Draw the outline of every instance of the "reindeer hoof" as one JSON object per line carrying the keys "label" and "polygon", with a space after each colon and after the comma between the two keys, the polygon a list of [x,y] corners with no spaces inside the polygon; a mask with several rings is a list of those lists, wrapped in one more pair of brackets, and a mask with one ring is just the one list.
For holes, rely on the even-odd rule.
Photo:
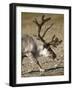
{"label": "reindeer hoof", "polygon": [[45,70],[44,69],[40,69],[40,72],[44,72]]}

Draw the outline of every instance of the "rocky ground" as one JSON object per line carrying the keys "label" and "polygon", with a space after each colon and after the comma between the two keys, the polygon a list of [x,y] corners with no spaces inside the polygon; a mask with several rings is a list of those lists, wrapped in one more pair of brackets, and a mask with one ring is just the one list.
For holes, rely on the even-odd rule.
{"label": "rocky ground", "polygon": [[56,49],[55,51],[57,55],[57,57],[54,61],[53,59],[48,57],[49,58],[42,57],[38,57],[38,60],[42,68],[46,70],[44,72],[40,72],[37,64],[35,63],[32,64],[34,65],[31,64],[29,59],[26,57],[24,57],[21,67],[21,73],[22,77],[28,77],[32,76],[30,77],[35,76],[51,76],[64,75],[64,59],[63,50],[61,48],[63,44],[62,44],[57,47],[57,51]]}
{"label": "rocky ground", "polygon": [[[42,68],[46,70],[43,72],[39,72],[39,70],[38,65],[34,63],[35,64],[31,65],[30,60],[26,57],[24,58],[21,64],[21,76],[24,77],[40,76],[51,76],[64,75],[64,15],[60,14],[44,14],[45,15],[45,18],[50,17],[51,17],[51,20],[48,22],[43,26],[41,34],[44,32],[45,28],[49,27],[49,24],[50,26],[53,22],[54,24],[46,34],[44,38],[47,42],[51,41],[53,35],[55,34],[57,38],[58,36],[59,40],[62,40],[62,43],[55,48],[51,46],[51,47],[56,54],[57,56],[58,57],[54,60],[48,57],[49,58],[42,57],[38,57],[38,60]],[[29,34],[27,35],[32,36],[36,41],[36,38],[32,35],[37,35],[37,29],[38,29],[37,27],[33,22],[34,19],[37,18],[38,22],[41,22],[41,17],[43,14],[39,13],[22,13],[22,35],[25,34]],[[37,41],[37,45],[39,45],[40,42]],[[30,71],[29,73],[27,72]]]}

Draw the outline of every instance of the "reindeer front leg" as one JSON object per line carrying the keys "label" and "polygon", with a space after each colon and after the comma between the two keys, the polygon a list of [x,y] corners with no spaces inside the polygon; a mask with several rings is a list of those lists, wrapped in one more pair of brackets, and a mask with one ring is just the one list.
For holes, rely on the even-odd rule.
{"label": "reindeer front leg", "polygon": [[33,68],[33,64],[36,63],[38,65],[40,72],[46,71],[43,69],[42,68],[39,62],[33,55],[31,52],[27,53],[26,55],[30,60],[30,62],[32,65]]}

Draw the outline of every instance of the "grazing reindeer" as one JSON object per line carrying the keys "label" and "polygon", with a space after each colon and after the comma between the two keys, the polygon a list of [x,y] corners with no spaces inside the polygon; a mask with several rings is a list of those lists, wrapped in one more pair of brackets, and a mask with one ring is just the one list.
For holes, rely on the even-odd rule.
{"label": "grazing reindeer", "polygon": [[[35,63],[39,66],[39,70],[42,71],[44,71],[40,65],[37,59],[37,58],[39,55],[40,51],[37,47],[37,45],[32,37],[27,35],[24,35],[22,38],[22,47],[21,45],[22,49],[22,61],[25,56],[29,58],[30,60],[30,62],[33,66],[33,63]],[[42,55],[42,54],[41,53],[41,55]]]}
{"label": "grazing reindeer", "polygon": [[[47,57],[52,57],[50,58],[55,59],[56,58],[56,54],[55,53],[50,46],[52,45],[53,47],[57,47],[57,45],[59,45],[62,41],[61,39],[59,42],[59,40],[54,34],[51,41],[50,42],[46,42],[44,38],[46,33],[47,33],[47,31],[54,25],[52,24],[44,31],[43,35],[40,34],[42,30],[43,25],[48,21],[52,19],[50,18],[46,18],[46,20],[44,15],[43,14],[42,19],[40,24],[36,18],[35,19],[33,22],[37,25],[38,29],[38,32],[37,39],[41,41],[42,43],[43,41],[43,45],[39,50],[37,45],[33,38],[27,35],[24,35],[22,38],[22,60],[24,56],[27,56],[30,60],[31,63],[35,63],[34,62],[39,66],[39,70],[42,71],[44,71],[44,68],[43,70],[37,59],[37,57],[42,56],[40,55]],[[34,35],[35,37],[37,36],[35,35]]]}

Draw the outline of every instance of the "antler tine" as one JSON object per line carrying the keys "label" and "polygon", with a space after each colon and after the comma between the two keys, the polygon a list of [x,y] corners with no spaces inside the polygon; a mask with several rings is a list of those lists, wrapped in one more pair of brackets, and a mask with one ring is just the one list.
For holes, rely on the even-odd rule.
{"label": "antler tine", "polygon": [[59,45],[62,41],[63,40],[59,40],[57,36],[56,38],[54,34],[52,38],[52,40],[46,45],[52,45],[53,47],[57,47],[57,45]]}
{"label": "antler tine", "polygon": [[46,16],[44,15],[43,14],[41,23],[38,23],[38,22],[36,18],[35,19],[33,22],[37,25],[41,27],[48,21],[51,20],[51,17],[45,19],[44,17]]}
{"label": "antler tine", "polygon": [[45,15],[42,16],[42,21],[44,21],[44,19]]}
{"label": "antler tine", "polygon": [[32,21],[38,26],[40,25],[35,17],[35,20]]}
{"label": "antler tine", "polygon": [[42,19],[41,25],[45,24],[47,21],[51,20],[51,17],[45,19],[44,17],[46,16],[44,15],[43,14]]}
{"label": "antler tine", "polygon": [[42,36],[44,39],[44,37],[47,32],[54,24],[53,22],[45,31]]}

